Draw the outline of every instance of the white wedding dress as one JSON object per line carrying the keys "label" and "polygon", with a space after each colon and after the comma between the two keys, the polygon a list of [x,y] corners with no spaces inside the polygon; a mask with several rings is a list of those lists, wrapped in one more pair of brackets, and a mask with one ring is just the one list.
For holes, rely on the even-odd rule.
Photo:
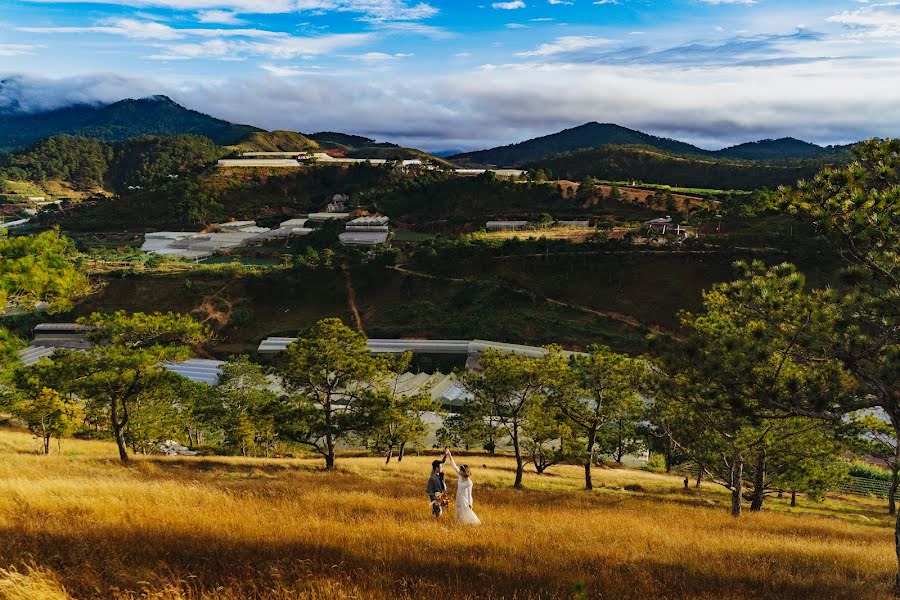
{"label": "white wedding dress", "polygon": [[[481,521],[473,510],[473,498],[472,494],[473,484],[471,478],[460,476],[457,481],[456,508],[457,519],[459,523],[467,525],[480,525]],[[459,476],[460,471],[451,455],[450,461],[453,468]]]}

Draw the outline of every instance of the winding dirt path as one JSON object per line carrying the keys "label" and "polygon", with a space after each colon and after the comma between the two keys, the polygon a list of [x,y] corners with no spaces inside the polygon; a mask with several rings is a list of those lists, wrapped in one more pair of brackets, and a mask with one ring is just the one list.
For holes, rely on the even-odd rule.
{"label": "winding dirt path", "polygon": [[[548,303],[584,313],[611,319],[638,328],[644,328],[659,334],[675,335],[674,333],[665,329],[659,325],[646,323],[634,316],[619,312],[599,309],[571,303],[537,294],[530,290],[515,286],[510,286],[514,291],[538,297]],[[398,272],[417,277],[439,281],[462,283],[478,281],[477,279],[471,279],[448,277],[442,277],[409,269],[402,266],[395,265],[388,268]]]}
{"label": "winding dirt path", "polygon": [[356,299],[356,293],[352,283],[351,277],[349,273],[345,273],[345,277],[347,293],[349,307],[353,316],[356,327],[359,332],[365,333],[365,331],[362,318],[357,306]]}

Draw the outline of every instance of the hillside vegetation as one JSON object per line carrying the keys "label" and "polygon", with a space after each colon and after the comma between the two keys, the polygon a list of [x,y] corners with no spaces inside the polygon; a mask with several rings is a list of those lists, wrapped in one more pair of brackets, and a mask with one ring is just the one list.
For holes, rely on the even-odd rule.
{"label": "hillside vegetation", "polygon": [[703,150],[695,146],[675,140],[654,136],[613,124],[592,122],[553,134],[517,143],[491,149],[454,155],[447,158],[462,164],[489,166],[520,166],[560,153],[612,144],[619,145],[644,145],[667,151],[685,154],[705,154]]}
{"label": "hillside vegetation", "polygon": [[138,136],[189,134],[205,136],[222,145],[234,144],[258,129],[247,125],[236,125],[184,107],[164,96],[155,96],[150,98],[123,100],[106,106],[80,105],[42,113],[0,113],[0,151],[22,148],[42,139],[62,134],[94,138],[107,141],[119,141]]}
{"label": "hillside vegetation", "polygon": [[161,136],[143,136],[113,143],[90,138],[61,135],[43,140],[27,148],[7,155],[0,163],[0,177],[16,181],[35,181],[60,180],[72,183],[75,189],[84,190],[107,186],[114,191],[121,191],[128,186],[158,185],[174,178],[200,171],[213,163],[224,154],[223,150],[207,138],[191,135]]}
{"label": "hillside vegetation", "polygon": [[782,185],[791,185],[802,179],[812,177],[827,163],[820,160],[765,162],[742,161],[710,157],[678,155],[648,147],[626,146],[604,146],[557,155],[525,165],[531,169],[544,169],[550,171],[554,177],[578,180],[588,176],[609,180],[634,180],[685,187],[748,190],[763,188],[775,188]]}
{"label": "hillside vegetation", "polygon": [[228,147],[232,149],[247,152],[275,152],[310,151],[319,149],[319,144],[313,140],[299,133],[281,130],[271,131],[272,132],[262,131],[253,132],[236,144]]}
{"label": "hillside vegetation", "polygon": [[[627,470],[597,470],[595,493],[580,491],[581,468],[564,466],[542,477],[527,471],[524,491],[510,490],[512,458],[473,456],[466,459],[474,468],[476,508],[484,523],[477,529],[459,527],[451,514],[433,523],[424,491],[431,456],[412,456],[386,467],[382,458],[342,458],[336,473],[321,473],[316,459],[136,458],[128,468],[110,462],[116,448],[108,442],[62,440],[62,455],[35,456],[33,439],[26,434],[0,429],[0,510],[4,544],[0,545],[0,596],[49,600],[83,598],[193,600],[378,598],[483,598],[760,599],[797,600],[811,598],[886,599],[893,568],[891,526],[879,505],[864,499],[836,498],[819,505],[801,498],[799,509],[789,509],[787,499],[772,499],[772,510],[733,520],[722,507],[728,499],[712,486],[683,491],[679,478]],[[448,475],[451,491],[456,477]]]}

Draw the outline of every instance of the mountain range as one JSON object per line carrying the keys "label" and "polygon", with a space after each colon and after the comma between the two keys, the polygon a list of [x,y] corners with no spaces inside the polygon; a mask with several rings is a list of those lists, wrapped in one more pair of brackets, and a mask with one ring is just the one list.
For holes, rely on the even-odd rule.
{"label": "mountain range", "polygon": [[[345,133],[327,132],[304,134],[293,132],[268,132],[249,125],[235,124],[183,107],[164,95],[146,98],[122,100],[108,105],[81,104],[46,112],[22,113],[13,108],[0,112],[0,152],[17,149],[54,135],[65,134],[95,138],[108,141],[118,141],[142,135],[163,135],[192,134],[206,136],[217,144],[243,150],[274,150],[335,149],[348,155],[387,158],[410,158],[427,155],[420,151]],[[751,142],[715,151],[706,150],[685,142],[656,136],[613,124],[592,122],[552,134],[501,147],[452,155],[448,159],[457,164],[469,166],[518,167],[532,164],[560,154],[611,145],[648,147],[675,155],[754,161],[772,161],[838,158],[848,155],[849,146],[824,147],[792,138]]]}
{"label": "mountain range", "polygon": [[706,150],[685,142],[656,136],[614,124],[591,122],[579,126],[514,144],[483,150],[452,155],[447,158],[460,164],[475,166],[518,167],[560,154],[611,145],[622,146],[645,146],[673,154],[713,158],[748,160],[778,160],[815,159],[839,156],[848,153],[849,146],[820,146],[793,138],[770,139],[746,143],[715,151]]}

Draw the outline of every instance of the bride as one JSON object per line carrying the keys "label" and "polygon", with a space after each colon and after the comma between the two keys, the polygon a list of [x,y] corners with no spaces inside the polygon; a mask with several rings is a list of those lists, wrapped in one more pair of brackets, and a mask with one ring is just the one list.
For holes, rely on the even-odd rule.
{"label": "bride", "polygon": [[456,513],[458,522],[467,525],[480,525],[481,521],[472,509],[473,504],[471,471],[468,465],[457,466],[449,449],[444,453],[459,477],[457,485],[456,504]]}

